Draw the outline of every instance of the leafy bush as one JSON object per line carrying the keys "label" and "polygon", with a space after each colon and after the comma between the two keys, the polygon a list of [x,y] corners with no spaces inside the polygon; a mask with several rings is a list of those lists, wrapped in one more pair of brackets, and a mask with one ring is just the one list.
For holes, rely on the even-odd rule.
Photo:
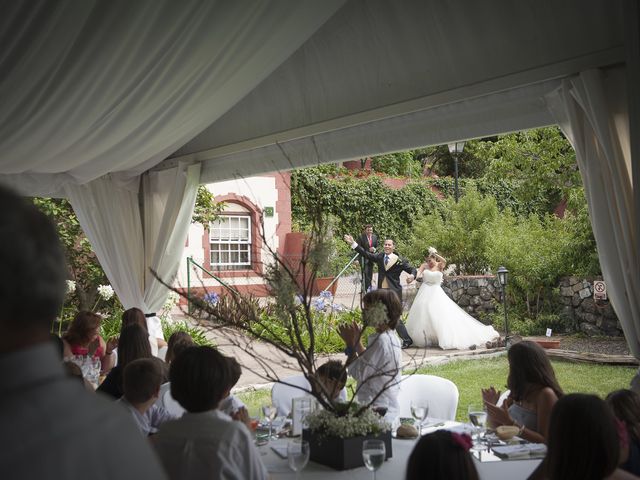
{"label": "leafy bush", "polygon": [[487,252],[491,239],[492,234],[491,230],[494,219],[499,215],[495,200],[491,197],[484,197],[471,186],[457,204],[448,199],[441,210],[428,214],[421,219],[417,221],[407,250],[408,257],[417,265],[423,262],[429,246],[433,246],[446,257],[449,264],[455,264],[457,273],[462,274],[471,274],[482,273],[488,269],[490,264]]}

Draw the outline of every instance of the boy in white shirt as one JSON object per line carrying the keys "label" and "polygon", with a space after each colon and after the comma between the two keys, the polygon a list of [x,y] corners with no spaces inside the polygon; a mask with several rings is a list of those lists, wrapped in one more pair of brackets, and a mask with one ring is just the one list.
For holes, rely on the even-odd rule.
{"label": "boy in white shirt", "polygon": [[126,366],[123,375],[123,385],[124,395],[117,402],[124,406],[131,414],[140,432],[145,436],[156,433],[160,425],[166,421],[176,418],[161,407],[155,405],[163,379],[163,373],[160,365],[154,359],[145,358],[136,360]]}

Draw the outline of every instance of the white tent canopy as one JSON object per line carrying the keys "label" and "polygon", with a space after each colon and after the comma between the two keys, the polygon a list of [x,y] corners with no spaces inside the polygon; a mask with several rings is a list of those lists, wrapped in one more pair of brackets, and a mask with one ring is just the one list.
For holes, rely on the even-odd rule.
{"label": "white tent canopy", "polygon": [[640,284],[637,252],[640,200],[637,175],[640,140],[629,132],[637,131],[640,102],[638,88],[625,88],[640,81],[637,3],[618,0],[545,0],[465,2],[450,0],[324,0],[320,2],[291,0],[203,1],[142,0],[134,2],[98,0],[3,2],[0,30],[0,180],[29,195],[68,196],[124,306],[155,310],[165,295],[147,272],[154,267],[168,280],[173,278],[198,182],[208,182],[293,167],[347,159],[559,123],[575,147],[587,192],[604,275],[613,293],[612,300],[634,355],[640,357]]}

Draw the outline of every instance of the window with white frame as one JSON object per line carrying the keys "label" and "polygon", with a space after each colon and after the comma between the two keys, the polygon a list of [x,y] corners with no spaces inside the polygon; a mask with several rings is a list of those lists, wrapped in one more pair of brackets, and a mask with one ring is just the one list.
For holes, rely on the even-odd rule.
{"label": "window with white frame", "polygon": [[213,269],[222,270],[230,270],[249,269],[251,266],[251,217],[248,215],[237,215],[224,215],[210,225],[210,264]]}

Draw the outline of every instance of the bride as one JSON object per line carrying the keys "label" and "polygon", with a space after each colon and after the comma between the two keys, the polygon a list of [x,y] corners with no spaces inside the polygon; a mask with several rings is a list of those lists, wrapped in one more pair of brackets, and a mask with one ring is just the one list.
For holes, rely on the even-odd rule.
{"label": "bride", "polygon": [[416,296],[407,318],[406,327],[416,346],[438,346],[443,349],[467,349],[472,346],[483,344],[498,337],[498,333],[493,327],[484,325],[467,313],[448,297],[442,288],[443,271],[446,261],[434,248],[430,247],[426,262],[421,265],[417,273],[417,279],[422,275],[423,284],[420,288]]}

